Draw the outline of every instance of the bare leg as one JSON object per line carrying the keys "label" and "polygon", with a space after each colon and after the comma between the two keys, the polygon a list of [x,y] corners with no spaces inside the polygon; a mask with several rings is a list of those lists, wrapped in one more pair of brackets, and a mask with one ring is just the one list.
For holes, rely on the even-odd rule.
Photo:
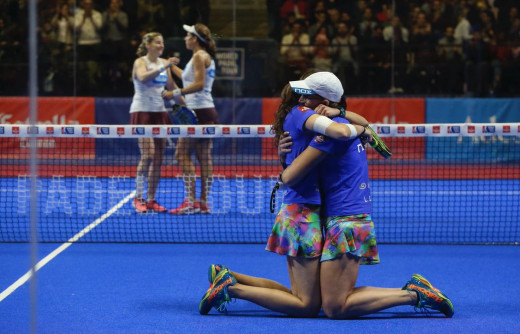
{"label": "bare leg", "polygon": [[234,272],[230,272],[240,284],[252,286],[265,288],[279,290],[289,293],[291,293],[291,290],[279,283],[275,281],[263,278],[256,277],[238,273]]}
{"label": "bare leg", "polygon": [[[291,288],[292,292],[284,291],[278,284],[274,284],[275,288],[271,288],[247,285],[239,282],[232,286],[227,287],[230,297],[247,300],[274,311],[298,317],[315,317],[319,312],[321,303],[319,283],[319,259],[312,259],[296,258],[288,257],[288,264],[293,275]],[[257,282],[255,279],[252,283],[270,284],[260,278]]]}
{"label": "bare leg", "polygon": [[212,139],[206,139],[204,140],[199,140],[196,145],[196,155],[201,167],[201,192],[200,201],[204,204],[206,203],[210,187],[212,182],[213,172],[213,166],[211,154],[212,144]]}
{"label": "bare leg", "polygon": [[159,182],[160,181],[161,169],[166,141],[163,139],[156,139],[154,138],[152,142],[153,144],[153,157],[151,165],[149,170],[148,177],[148,185],[147,200],[150,201],[154,200]]}
{"label": "bare leg", "polygon": [[323,302],[323,310],[328,317],[336,319],[341,319],[357,317],[363,315],[374,313],[384,309],[402,305],[417,305],[417,295],[418,294],[397,288],[355,287],[358,275],[360,262],[358,258],[345,254],[341,257],[334,260],[321,262],[321,291]]}
{"label": "bare leg", "polygon": [[186,191],[186,195],[188,199],[194,203],[195,201],[195,191],[196,177],[195,168],[191,159],[190,153],[193,140],[188,138],[179,138],[177,144],[175,155],[182,172]]}
{"label": "bare leg", "polygon": [[140,151],[140,159],[137,168],[136,177],[137,197],[142,197],[143,195],[142,191],[144,187],[144,181],[145,177],[149,174],[150,165],[153,158],[153,140],[150,138],[138,138],[138,144]]}

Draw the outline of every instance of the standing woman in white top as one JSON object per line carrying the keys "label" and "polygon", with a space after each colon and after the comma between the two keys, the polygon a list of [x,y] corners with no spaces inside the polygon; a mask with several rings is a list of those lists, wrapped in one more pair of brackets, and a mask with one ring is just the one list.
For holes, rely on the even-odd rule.
{"label": "standing woman in white top", "polygon": [[[165,98],[175,98],[184,97],[188,108],[194,110],[198,119],[198,124],[219,124],[218,115],[215,109],[211,92],[215,76],[215,65],[216,45],[207,26],[199,23],[193,26],[184,25],[183,27],[187,32],[185,39],[186,48],[192,51],[193,55],[183,70],[176,66],[171,66],[175,77],[182,78],[183,88],[165,94]],[[211,139],[188,138],[179,138],[175,155],[183,173],[186,192],[186,197],[179,207],[170,211],[171,214],[191,214],[196,213],[209,214],[210,210],[207,200],[213,174],[213,167],[211,154],[212,144]],[[196,174],[195,167],[191,159],[191,153],[194,149],[200,166],[201,174],[201,184],[200,201],[196,200]]]}
{"label": "standing woman in white top", "polygon": [[[155,32],[151,32],[144,35],[142,41],[137,51],[138,58],[134,62],[132,75],[135,91],[130,109],[130,123],[138,125],[158,125],[171,124],[162,95],[165,88],[171,90],[177,88],[168,69],[176,63],[178,59],[172,58],[166,59],[160,58],[165,48],[162,34]],[[141,156],[137,167],[136,184],[136,195],[133,201],[133,205],[137,213],[154,212],[162,213],[168,210],[156,202],[155,197],[157,188],[160,178],[162,162],[166,139],[162,138],[139,138],[138,143]],[[146,201],[143,194],[145,182],[147,185],[147,196]]]}

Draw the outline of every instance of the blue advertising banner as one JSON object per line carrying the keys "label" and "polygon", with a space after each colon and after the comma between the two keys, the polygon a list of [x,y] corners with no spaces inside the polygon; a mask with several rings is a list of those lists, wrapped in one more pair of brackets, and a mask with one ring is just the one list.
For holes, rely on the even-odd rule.
{"label": "blue advertising banner", "polygon": [[216,52],[216,70],[215,76],[216,80],[239,80],[244,79],[244,66],[245,60],[244,53],[244,48],[229,48],[219,47]]}
{"label": "blue advertising banner", "polygon": [[496,98],[426,98],[426,123],[495,123],[493,122],[503,123],[520,122],[520,99]]}
{"label": "blue advertising banner", "polygon": [[[261,124],[262,120],[262,102],[261,98],[243,98],[239,99],[223,98],[214,98],[215,107],[219,116],[219,120],[220,124]],[[95,103],[95,120],[96,124],[129,124],[129,111],[131,102],[131,98],[96,98]],[[126,158],[117,160],[123,163],[128,163],[128,159],[134,160],[138,159],[139,151],[136,139],[96,139],[96,157],[103,158],[103,154],[106,159],[113,160],[112,155],[116,155]],[[213,140],[213,153],[216,155],[227,155],[232,156],[238,154],[244,155],[249,154],[256,155],[261,154],[262,147],[261,142],[261,138],[227,138]],[[177,139],[168,139],[165,155],[165,162],[168,164],[175,164],[174,155]],[[247,133],[247,126],[243,130]],[[218,164],[217,160],[214,164]]]}
{"label": "blue advertising banner", "polygon": [[[238,99],[224,98],[214,98],[215,106],[219,116],[219,122],[222,124],[255,124],[253,125],[262,124],[262,98],[242,98]],[[230,138],[224,139],[214,140],[214,152],[221,154],[228,154],[232,155],[239,154],[261,154],[262,147],[261,142],[261,138]]]}
{"label": "blue advertising banner", "polygon": [[[480,98],[427,98],[426,103],[426,123],[511,123],[520,121],[520,99],[512,99],[502,98],[498,99]],[[471,137],[453,136],[455,137],[440,138],[426,137],[426,159],[441,162],[451,159],[491,164],[497,162],[504,162],[505,152],[519,152],[520,138],[513,136],[479,136]],[[517,161],[520,157],[512,157]]]}

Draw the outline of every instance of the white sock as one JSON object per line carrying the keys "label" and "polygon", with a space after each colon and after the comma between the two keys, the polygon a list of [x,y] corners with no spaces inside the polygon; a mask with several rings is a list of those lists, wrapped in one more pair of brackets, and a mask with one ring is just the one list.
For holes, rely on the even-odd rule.
{"label": "white sock", "polygon": [[136,184],[136,198],[141,199],[143,199],[144,187],[144,186],[147,181],[147,177],[143,175],[137,175],[135,180]]}

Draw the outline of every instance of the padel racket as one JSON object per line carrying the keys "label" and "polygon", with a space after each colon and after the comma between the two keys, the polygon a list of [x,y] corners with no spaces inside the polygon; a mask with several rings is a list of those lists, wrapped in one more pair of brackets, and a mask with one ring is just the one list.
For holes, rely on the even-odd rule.
{"label": "padel racket", "polygon": [[168,109],[168,113],[173,124],[180,125],[194,125],[198,123],[197,117],[194,111],[190,109],[183,105],[173,104],[172,109]]}
{"label": "padel racket", "polygon": [[370,141],[370,143],[371,147],[375,149],[380,155],[386,159],[391,158],[392,154],[391,150],[388,148],[384,142],[370,126],[367,126],[368,130],[370,130],[370,131],[372,135],[372,141]]}
{"label": "padel racket", "polygon": [[280,187],[283,183],[279,181],[277,181],[272,191],[270,199],[270,212],[273,213],[274,213],[276,204],[276,193]]}

